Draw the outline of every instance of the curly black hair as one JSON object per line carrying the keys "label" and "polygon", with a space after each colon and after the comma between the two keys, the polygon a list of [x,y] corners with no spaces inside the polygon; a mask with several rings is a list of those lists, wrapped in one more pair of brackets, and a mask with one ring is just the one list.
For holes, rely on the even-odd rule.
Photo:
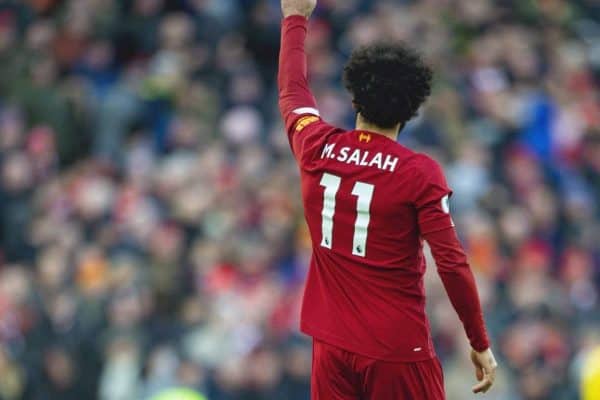
{"label": "curly black hair", "polygon": [[433,72],[417,52],[402,43],[381,42],[359,48],[353,52],[344,70],[344,84],[352,95],[355,108],[367,121],[381,128],[392,128],[399,124],[403,125],[416,115],[420,107],[426,100],[431,93],[431,87]]}

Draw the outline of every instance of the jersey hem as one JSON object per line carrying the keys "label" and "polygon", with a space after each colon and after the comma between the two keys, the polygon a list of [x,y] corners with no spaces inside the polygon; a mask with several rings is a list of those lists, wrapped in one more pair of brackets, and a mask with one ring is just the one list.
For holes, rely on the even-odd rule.
{"label": "jersey hem", "polygon": [[346,351],[365,357],[380,361],[399,363],[410,363],[430,360],[437,357],[434,349],[430,348],[420,356],[411,357],[393,356],[386,356],[376,355],[364,351],[360,348],[349,345],[346,342],[331,334],[311,327],[305,323],[301,323],[300,330],[304,333],[327,344],[334,346]]}

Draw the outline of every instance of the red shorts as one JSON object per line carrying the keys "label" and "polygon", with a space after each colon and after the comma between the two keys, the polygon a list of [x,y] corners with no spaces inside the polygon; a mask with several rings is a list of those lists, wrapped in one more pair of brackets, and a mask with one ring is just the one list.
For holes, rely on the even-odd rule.
{"label": "red shorts", "polygon": [[339,348],[314,339],[313,344],[313,366],[311,382],[311,400],[445,400],[443,377],[443,373],[440,362],[437,358],[419,362],[405,363],[380,361],[348,352]]}

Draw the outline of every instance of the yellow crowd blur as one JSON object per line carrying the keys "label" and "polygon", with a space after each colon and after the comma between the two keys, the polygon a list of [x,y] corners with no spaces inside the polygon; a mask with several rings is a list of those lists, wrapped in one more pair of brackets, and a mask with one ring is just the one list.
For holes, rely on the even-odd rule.
{"label": "yellow crowd blur", "polygon": [[600,400],[600,346],[591,352],[584,362],[582,373],[582,400]]}

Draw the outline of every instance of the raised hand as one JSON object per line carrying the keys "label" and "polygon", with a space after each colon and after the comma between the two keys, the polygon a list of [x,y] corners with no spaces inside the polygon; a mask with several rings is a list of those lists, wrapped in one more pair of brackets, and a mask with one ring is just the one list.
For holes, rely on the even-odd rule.
{"label": "raised hand", "polygon": [[281,0],[281,5],[283,16],[286,17],[293,15],[300,15],[309,18],[316,6],[318,0]]}

